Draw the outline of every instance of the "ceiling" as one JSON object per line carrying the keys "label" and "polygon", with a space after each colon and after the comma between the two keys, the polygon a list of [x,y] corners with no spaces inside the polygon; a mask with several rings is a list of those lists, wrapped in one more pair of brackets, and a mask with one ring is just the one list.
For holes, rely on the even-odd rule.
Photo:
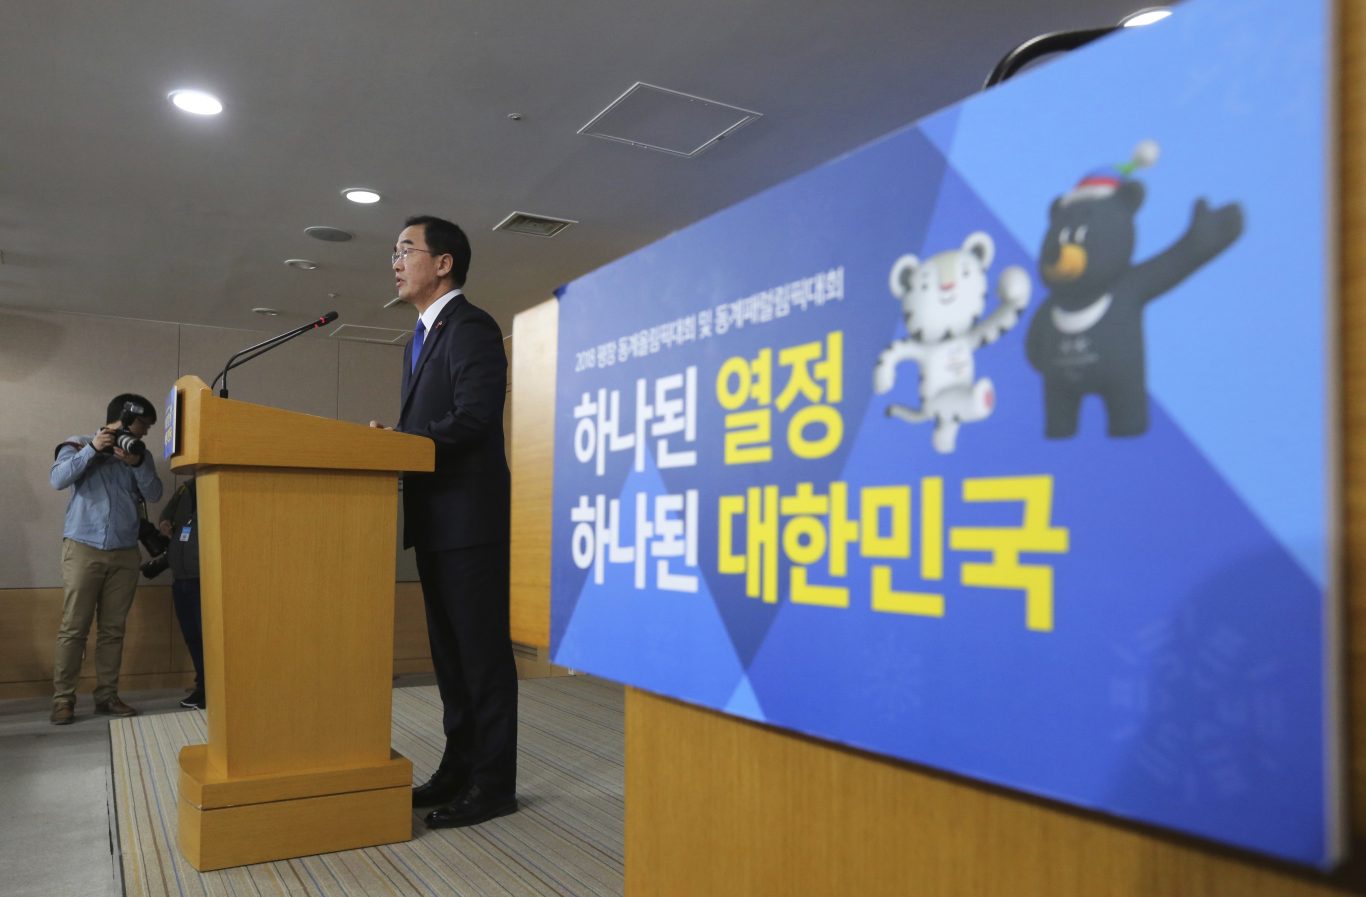
{"label": "ceiling", "polygon": [[[380,308],[394,293],[387,255],[405,216],[426,212],[454,219],[469,232],[475,255],[466,291],[509,331],[513,314],[545,299],[554,288],[641,246],[974,92],[1005,51],[1040,32],[1107,25],[1144,4],[1141,0],[733,0],[487,0],[483,2],[336,0],[140,0],[133,2],[53,1],[10,5],[0,35],[0,82],[9,85],[0,148],[0,305],[276,331],[335,307],[350,324],[408,329],[411,311]],[[677,157],[578,134],[581,127],[637,80],[742,107],[764,115],[694,159]],[[580,221],[550,240],[490,230],[513,210]],[[212,90],[227,107],[217,118],[191,117],[170,106],[167,93],[183,86]],[[368,207],[347,202],[339,191],[355,184],[378,189],[384,200]],[[348,243],[324,243],[303,235],[314,224],[353,231]],[[312,258],[320,269],[304,272],[283,265],[285,258]],[[281,309],[279,322],[251,314],[255,305]]]}

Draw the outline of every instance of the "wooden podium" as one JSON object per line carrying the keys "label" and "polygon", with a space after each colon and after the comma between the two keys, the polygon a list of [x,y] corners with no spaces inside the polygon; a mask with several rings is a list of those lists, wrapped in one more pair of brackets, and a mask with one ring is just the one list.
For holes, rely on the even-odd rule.
{"label": "wooden podium", "polygon": [[179,845],[190,864],[202,871],[406,840],[411,837],[411,763],[390,749],[397,484],[398,471],[432,471],[435,445],[428,439],[215,397],[201,379],[183,376],[176,384],[173,471],[197,474],[208,743],[184,747],[179,757]]}

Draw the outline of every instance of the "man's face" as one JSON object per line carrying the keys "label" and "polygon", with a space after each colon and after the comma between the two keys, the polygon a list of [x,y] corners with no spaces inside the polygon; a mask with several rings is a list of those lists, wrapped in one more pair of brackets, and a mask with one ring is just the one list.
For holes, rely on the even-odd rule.
{"label": "man's face", "polygon": [[424,227],[417,225],[405,228],[400,234],[395,245],[395,253],[399,256],[391,263],[395,274],[398,298],[409,304],[424,307],[443,293],[441,277],[449,268],[449,257],[445,255],[435,255],[430,251],[425,238]]}

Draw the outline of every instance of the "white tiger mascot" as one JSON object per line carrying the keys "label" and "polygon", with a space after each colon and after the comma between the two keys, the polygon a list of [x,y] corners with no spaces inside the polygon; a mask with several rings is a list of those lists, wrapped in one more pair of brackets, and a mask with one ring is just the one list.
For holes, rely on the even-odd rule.
{"label": "white tiger mascot", "polygon": [[1024,269],[1014,265],[1003,271],[996,287],[1000,301],[996,309],[983,321],[988,283],[986,271],[994,258],[994,244],[987,232],[970,233],[960,249],[938,253],[923,263],[914,255],[903,255],[893,266],[889,280],[891,292],[901,303],[907,338],[896,341],[880,353],[874,372],[874,392],[885,395],[894,386],[896,365],[913,359],[920,368],[920,408],[894,403],[888,406],[886,414],[911,423],[935,420],[932,445],[940,453],[953,453],[961,423],[982,420],[991,414],[995,403],[994,386],[989,378],[975,379],[974,350],[995,340],[1016,325],[1031,296],[1031,280]]}

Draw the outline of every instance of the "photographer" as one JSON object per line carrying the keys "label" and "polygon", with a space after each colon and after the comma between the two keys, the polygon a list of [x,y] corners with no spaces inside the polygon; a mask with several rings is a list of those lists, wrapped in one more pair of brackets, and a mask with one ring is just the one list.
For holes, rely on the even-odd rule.
{"label": "photographer", "polygon": [[177,489],[161,513],[159,523],[160,532],[171,540],[166,555],[173,575],[172,592],[175,613],[195,670],[195,682],[193,692],[180,702],[181,707],[205,709],[202,628],[200,597],[197,504],[195,479],[191,478]]}
{"label": "photographer", "polygon": [[154,406],[143,396],[123,393],[109,403],[105,426],[92,437],[74,436],[57,446],[49,480],[55,489],[72,489],[65,516],[62,564],[64,599],[62,622],[57,636],[54,666],[54,703],[50,721],[56,726],[73,722],[75,691],[91,622],[98,619],[95,659],[96,674],[95,713],[130,717],[137,712],[119,698],[118,687],[125,623],[139,577],[139,506],[142,500],[158,501],[164,491],[153,461],[141,441],[156,420]]}

